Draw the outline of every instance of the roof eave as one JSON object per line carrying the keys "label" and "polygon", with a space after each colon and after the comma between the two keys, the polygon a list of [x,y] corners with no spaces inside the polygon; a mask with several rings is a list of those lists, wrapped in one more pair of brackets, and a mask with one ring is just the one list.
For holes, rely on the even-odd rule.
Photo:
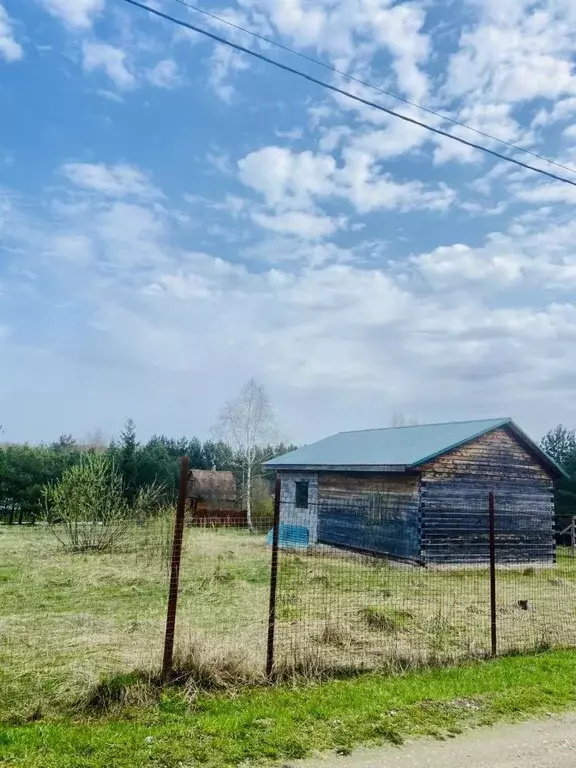
{"label": "roof eave", "polygon": [[424,464],[450,452],[480,437],[506,425],[513,424],[512,419],[508,418],[504,418],[499,421],[473,434],[466,437],[423,458],[420,458],[409,466],[413,468],[417,468]]}
{"label": "roof eave", "polygon": [[519,427],[511,419],[509,426],[512,431],[524,442],[525,442],[549,469],[552,470],[552,474],[556,474],[556,479],[567,479],[571,476],[545,452]]}
{"label": "roof eave", "polygon": [[552,459],[522,430],[516,424],[511,418],[505,418],[490,427],[480,431],[473,435],[455,443],[449,447],[430,455],[411,464],[410,468],[416,469],[426,463],[427,463],[493,431],[502,427],[507,427],[522,440],[551,472],[558,479],[569,477],[568,473]]}
{"label": "roof eave", "polygon": [[284,464],[267,462],[263,466],[270,470],[287,471],[311,471],[315,472],[322,471],[345,472],[403,472],[411,468],[404,465],[381,465],[341,464]]}

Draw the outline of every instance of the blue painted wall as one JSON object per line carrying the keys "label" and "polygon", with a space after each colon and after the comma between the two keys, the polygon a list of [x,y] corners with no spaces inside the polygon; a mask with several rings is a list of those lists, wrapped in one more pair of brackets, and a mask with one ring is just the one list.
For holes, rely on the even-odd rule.
{"label": "blue painted wall", "polygon": [[417,558],[419,554],[419,477],[412,475],[356,475],[352,474],[332,475],[320,473],[319,477],[318,542],[353,549],[404,558]]}

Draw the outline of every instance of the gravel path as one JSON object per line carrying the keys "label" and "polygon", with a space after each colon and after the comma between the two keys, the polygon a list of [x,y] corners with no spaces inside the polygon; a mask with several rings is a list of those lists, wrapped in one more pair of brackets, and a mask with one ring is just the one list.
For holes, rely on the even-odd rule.
{"label": "gravel path", "polygon": [[361,749],[346,757],[331,756],[323,759],[299,762],[300,768],[576,768],[576,714],[537,722],[532,722],[516,725],[504,725],[471,731],[467,734],[445,742],[429,741],[420,741],[399,748]]}

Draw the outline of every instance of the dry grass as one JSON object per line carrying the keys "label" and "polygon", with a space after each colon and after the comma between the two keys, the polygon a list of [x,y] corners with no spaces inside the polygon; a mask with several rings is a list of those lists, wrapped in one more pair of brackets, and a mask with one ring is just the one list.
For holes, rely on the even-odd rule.
{"label": "dry grass", "polygon": [[[301,642],[306,634],[324,642],[335,663],[342,666],[385,667],[398,660],[411,665],[450,663],[466,658],[484,658],[490,650],[489,582],[487,569],[426,570],[417,568],[398,569],[381,562],[370,566],[357,558],[331,557],[326,553],[322,556],[284,555],[280,594],[280,614],[287,603],[298,619],[285,622],[278,632],[281,642],[297,635]],[[497,569],[498,652],[507,653],[576,645],[576,560],[566,552],[559,552],[558,564],[549,568]]]}
{"label": "dry grass", "polygon": [[[100,679],[135,669],[156,670],[161,660],[168,582],[164,548],[149,530],[134,528],[130,549],[124,553],[94,554],[69,554],[62,550],[45,528],[0,528],[0,688],[10,693],[0,701],[0,713],[51,706],[56,702],[71,703],[98,685]],[[263,538],[244,533],[195,530],[187,534],[181,570],[181,589],[177,630],[177,646],[185,654],[202,644],[221,659],[229,650],[238,653],[248,649],[250,662],[258,673],[263,667],[265,655],[269,557]]]}
{"label": "dry grass", "polygon": [[[0,702],[0,716],[33,718],[50,709],[100,695],[103,701],[147,699],[160,664],[167,595],[166,543],[171,521],[159,520],[152,525],[133,529],[128,552],[105,554],[65,554],[44,528],[0,528],[0,686],[6,693]],[[426,664],[440,664],[488,654],[490,633],[488,578],[487,570],[437,571],[392,568],[380,563],[369,565],[358,557],[282,553],[279,584],[276,675],[326,676],[329,672],[363,668],[404,669]],[[177,640],[177,674],[189,691],[263,682],[268,602],[269,552],[263,537],[242,531],[195,529],[188,531],[182,565]],[[502,571],[498,574],[498,628],[501,653],[576,644],[576,561],[563,555],[555,568]],[[145,670],[116,691],[113,682],[137,669]],[[100,689],[103,677],[111,684],[110,690]],[[518,601],[526,601],[531,610],[522,610]]]}

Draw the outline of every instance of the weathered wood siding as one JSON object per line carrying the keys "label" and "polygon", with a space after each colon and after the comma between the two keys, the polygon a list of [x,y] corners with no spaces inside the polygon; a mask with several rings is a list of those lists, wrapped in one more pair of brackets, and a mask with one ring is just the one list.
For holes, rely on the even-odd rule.
{"label": "weathered wood siding", "polygon": [[555,551],[553,532],[554,505],[553,500],[553,481],[541,464],[507,428],[502,427],[422,466],[421,491],[421,556],[426,563],[484,563],[489,559],[488,519],[488,491],[494,490],[496,502],[496,529],[497,563],[553,562]]}
{"label": "weathered wood siding", "polygon": [[319,473],[318,486],[318,542],[404,558],[417,558],[419,554],[419,476],[414,474],[390,475],[327,473]]}

